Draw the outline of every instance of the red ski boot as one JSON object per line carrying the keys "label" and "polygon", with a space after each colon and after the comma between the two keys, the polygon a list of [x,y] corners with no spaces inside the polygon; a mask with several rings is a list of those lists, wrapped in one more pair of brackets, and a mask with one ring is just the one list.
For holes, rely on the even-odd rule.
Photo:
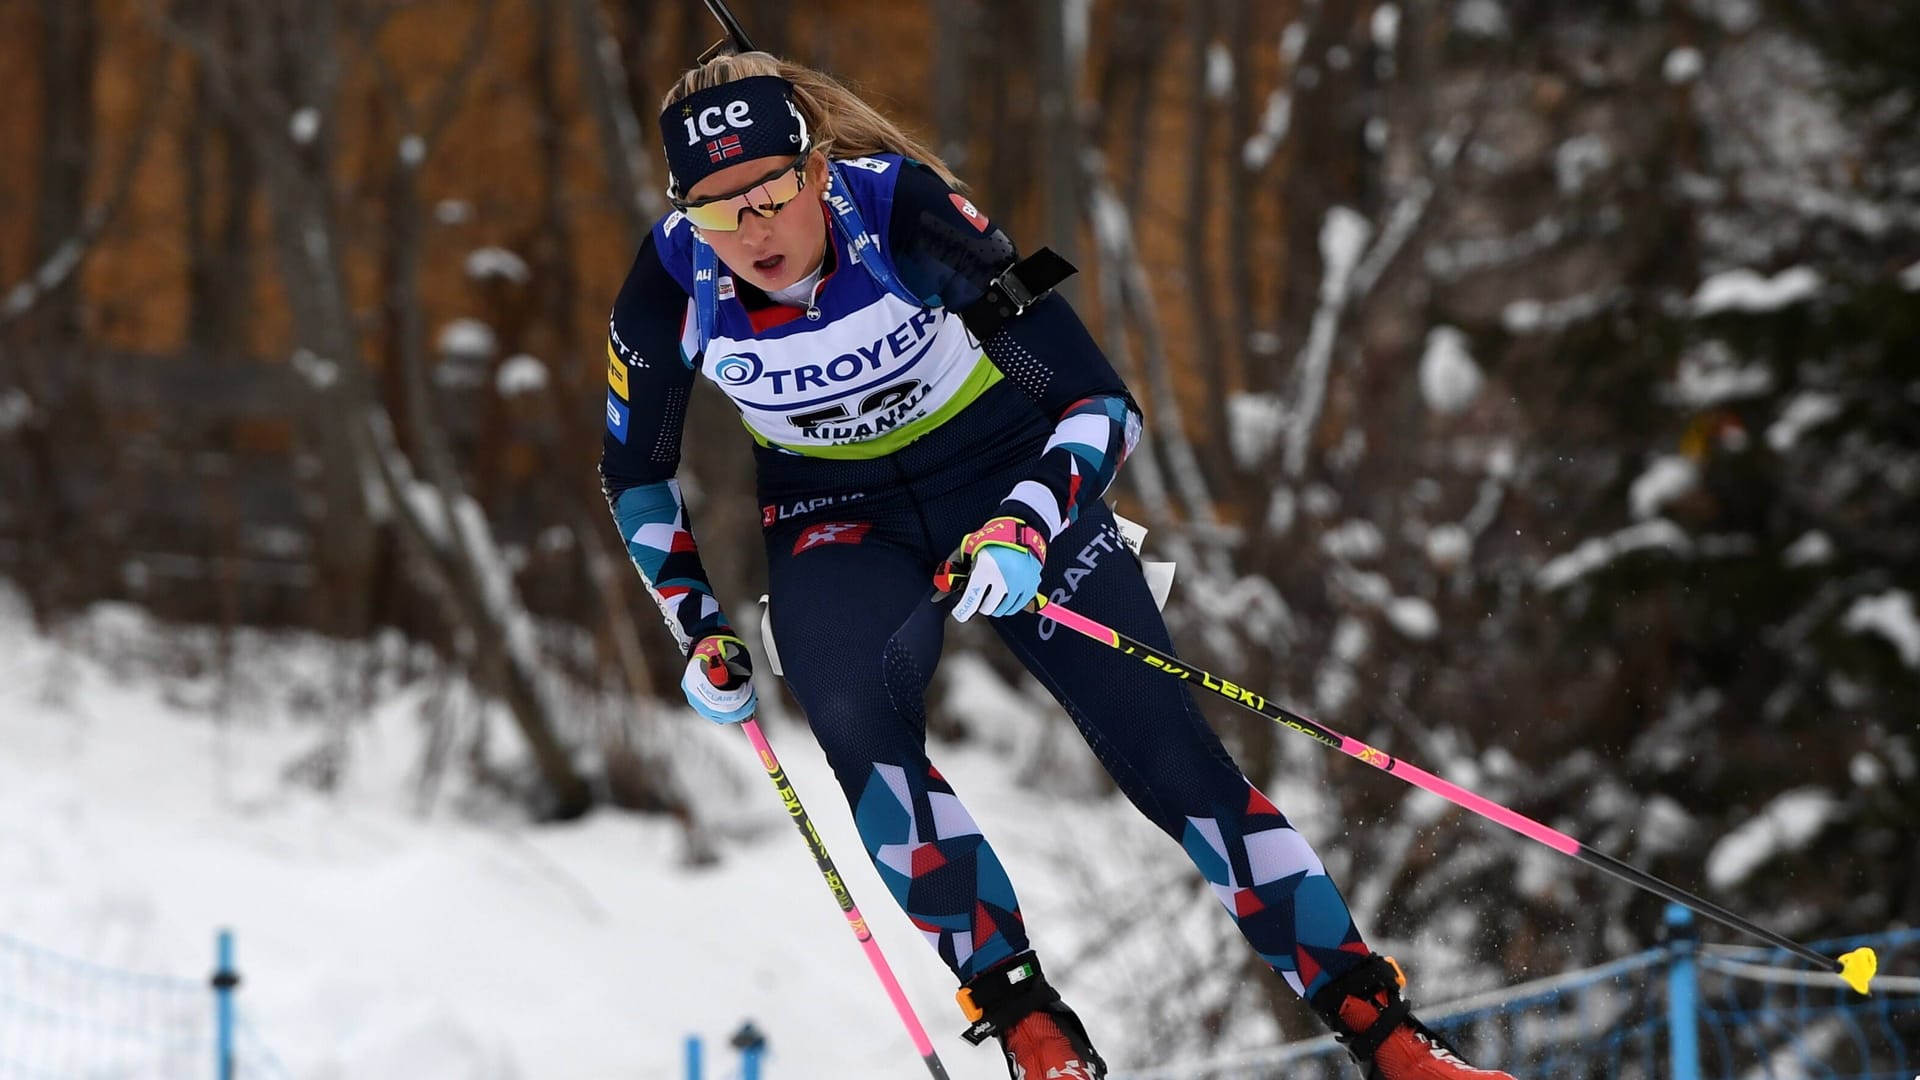
{"label": "red ski boot", "polygon": [[1413,1016],[1401,995],[1406,978],[1392,958],[1377,955],[1336,979],[1315,995],[1311,1003],[1371,1080],[1515,1080],[1509,1073],[1473,1068],[1459,1058],[1453,1049]]}
{"label": "red ski boot", "polygon": [[972,1025],[963,1036],[976,1046],[991,1037],[998,1038],[1006,1055],[1012,1080],[1101,1080],[1108,1073],[1104,1062],[1093,1048],[1083,1025],[1047,982],[1035,954],[1028,952],[1010,959],[970,980],[956,995],[963,1012]]}

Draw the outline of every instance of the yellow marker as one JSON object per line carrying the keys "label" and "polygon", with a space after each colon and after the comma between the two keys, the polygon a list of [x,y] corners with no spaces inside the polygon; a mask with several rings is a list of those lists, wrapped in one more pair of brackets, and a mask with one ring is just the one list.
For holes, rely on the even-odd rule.
{"label": "yellow marker", "polygon": [[1861,947],[1838,957],[1841,964],[1840,977],[1856,992],[1864,996],[1870,995],[1869,985],[1877,973],[1877,956],[1871,947]]}

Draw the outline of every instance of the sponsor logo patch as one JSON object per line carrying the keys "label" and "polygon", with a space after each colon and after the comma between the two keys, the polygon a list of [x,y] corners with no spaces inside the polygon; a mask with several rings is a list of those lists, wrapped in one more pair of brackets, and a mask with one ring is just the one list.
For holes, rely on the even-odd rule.
{"label": "sponsor logo patch", "polygon": [[606,401],[606,418],[608,432],[619,442],[624,445],[628,442],[630,411],[628,406],[613,394],[610,389]]}
{"label": "sponsor logo patch", "polygon": [[611,342],[609,342],[607,354],[607,377],[610,391],[622,401],[629,401],[631,397],[628,370],[628,365],[617,355]]}
{"label": "sponsor logo patch", "polygon": [[795,555],[814,548],[834,544],[860,544],[872,526],[870,522],[831,522],[812,526],[803,531],[796,541],[793,550]]}
{"label": "sponsor logo patch", "polygon": [[762,511],[763,527],[770,527],[781,521],[787,520],[825,508],[863,499],[865,493],[851,493],[838,495],[823,496],[786,503],[764,505]]}
{"label": "sponsor logo patch", "polygon": [[988,228],[989,220],[966,197],[957,192],[950,193],[949,199],[959,211],[978,231],[983,232]]}

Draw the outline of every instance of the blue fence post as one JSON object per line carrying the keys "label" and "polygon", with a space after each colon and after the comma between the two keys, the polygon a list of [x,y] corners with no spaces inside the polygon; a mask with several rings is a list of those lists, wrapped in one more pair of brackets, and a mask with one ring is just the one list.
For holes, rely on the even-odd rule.
{"label": "blue fence post", "polygon": [[702,1072],[702,1044],[700,1038],[696,1035],[691,1035],[686,1038],[685,1045],[685,1060],[687,1080],[701,1080]]}
{"label": "blue fence post", "polygon": [[223,928],[217,934],[216,969],[210,982],[215,994],[216,1016],[216,1080],[234,1080],[233,1030],[233,993],[239,984],[240,978],[234,968],[232,931]]}
{"label": "blue fence post", "polygon": [[1696,956],[1699,938],[1691,910],[1679,904],[1670,904],[1666,910],[1665,921],[1671,958],[1668,985],[1668,1015],[1671,1080],[1701,1080],[1698,1031],[1699,992]]}
{"label": "blue fence post", "polygon": [[730,1044],[742,1053],[741,1074],[742,1080],[760,1080],[761,1061],[766,1051],[766,1038],[751,1021],[747,1020],[731,1039]]}

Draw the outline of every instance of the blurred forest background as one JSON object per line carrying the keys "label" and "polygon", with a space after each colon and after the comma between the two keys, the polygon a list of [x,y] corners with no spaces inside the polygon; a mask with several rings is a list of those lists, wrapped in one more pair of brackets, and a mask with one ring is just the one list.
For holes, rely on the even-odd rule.
{"label": "blurred forest background", "polygon": [[[1115,491],[1119,509],[1153,527],[1148,551],[1181,563],[1168,614],[1194,660],[1801,938],[1920,922],[1920,617],[1920,7],[1880,0],[932,0],[736,0],[758,45],[841,75],[932,140],[1025,249],[1051,244],[1083,269],[1067,289],[1146,409],[1147,435]],[[623,553],[597,488],[604,318],[641,234],[665,207],[653,116],[665,87],[719,32],[694,0],[0,0],[0,564],[46,629],[102,600],[130,601],[185,625],[310,629],[347,643],[396,632],[428,646],[491,704],[443,710],[424,776],[495,762],[471,745],[504,729],[519,763],[486,777],[543,819],[614,805],[705,820],[667,742],[636,721],[635,698],[677,699],[679,658]],[[1244,766],[1279,798],[1324,798],[1349,830],[1316,838],[1345,889],[1393,935],[1446,937],[1509,978],[1608,957],[1650,939],[1658,905],[1252,718],[1209,707]],[[747,445],[718,393],[700,392],[684,467],[708,566],[739,621],[763,582]],[[1268,1007],[1239,986],[1163,1000],[1213,1023]],[[325,738],[288,775],[323,786],[352,763]],[[342,653],[336,719],[374,679],[366,653]],[[1224,945],[1175,980],[1250,954]],[[1072,767],[1022,761],[1040,784]],[[222,669],[221,649],[181,661]]]}

